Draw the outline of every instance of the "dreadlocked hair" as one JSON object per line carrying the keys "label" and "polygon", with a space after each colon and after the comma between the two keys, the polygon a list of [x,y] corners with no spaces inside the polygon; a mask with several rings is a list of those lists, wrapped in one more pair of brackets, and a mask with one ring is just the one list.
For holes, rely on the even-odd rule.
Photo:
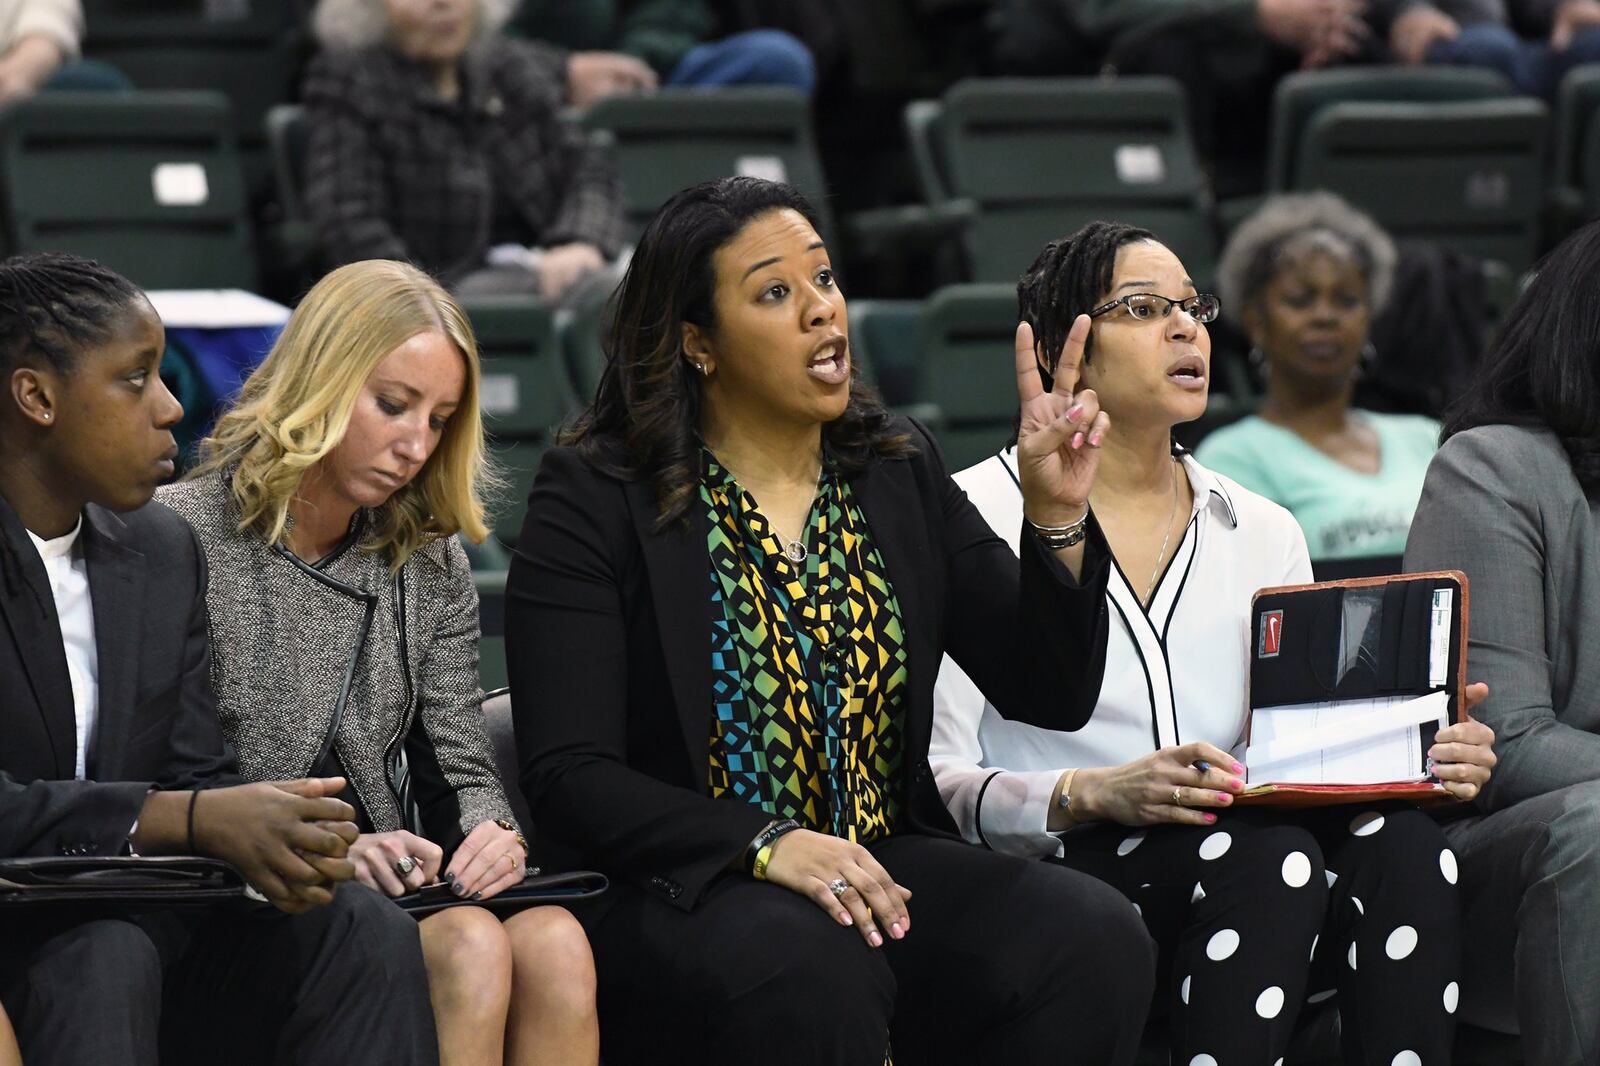
{"label": "dreadlocked hair", "polygon": [[[1075,318],[1092,310],[1111,287],[1118,250],[1126,244],[1156,239],[1149,230],[1118,222],[1092,221],[1069,236],[1048,242],[1017,284],[1019,320],[1031,325],[1037,350],[1043,352],[1050,373],[1040,372],[1047,390],[1053,387],[1052,376]],[[1093,331],[1085,341],[1083,360],[1086,364],[1092,355]]]}
{"label": "dreadlocked hair", "polygon": [[63,253],[39,253],[16,256],[0,261],[0,374],[7,378],[29,358],[41,358],[56,372],[67,374],[75,369],[82,350],[107,341],[121,312],[145,298],[140,289],[123,276],[88,259]]}

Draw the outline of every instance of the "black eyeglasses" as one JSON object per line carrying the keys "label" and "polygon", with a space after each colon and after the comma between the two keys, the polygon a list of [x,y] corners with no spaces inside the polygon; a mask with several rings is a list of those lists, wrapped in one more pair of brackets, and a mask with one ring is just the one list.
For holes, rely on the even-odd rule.
{"label": "black eyeglasses", "polygon": [[1117,298],[1091,310],[1089,314],[1091,318],[1101,317],[1121,306],[1126,308],[1130,316],[1140,321],[1168,316],[1175,305],[1200,323],[1210,323],[1220,315],[1220,300],[1213,294],[1200,294],[1180,300],[1174,300],[1154,293],[1134,293]]}

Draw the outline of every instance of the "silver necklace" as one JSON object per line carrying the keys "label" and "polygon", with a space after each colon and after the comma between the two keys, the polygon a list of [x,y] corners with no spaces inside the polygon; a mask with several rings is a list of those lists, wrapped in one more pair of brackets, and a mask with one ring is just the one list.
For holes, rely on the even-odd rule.
{"label": "silver necklace", "polygon": [[1179,495],[1176,477],[1177,464],[1175,460],[1173,464],[1172,497],[1172,507],[1166,527],[1166,532],[1145,593],[1144,600],[1146,607],[1150,604],[1158,577],[1169,545],[1173,523],[1175,519]]}

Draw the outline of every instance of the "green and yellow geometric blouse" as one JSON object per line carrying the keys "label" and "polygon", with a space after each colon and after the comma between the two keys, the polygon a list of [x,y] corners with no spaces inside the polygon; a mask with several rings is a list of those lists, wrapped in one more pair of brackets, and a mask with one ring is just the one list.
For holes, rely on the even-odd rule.
{"label": "green and yellow geometric blouse", "polygon": [[792,562],[752,498],[704,448],[700,494],[708,514],[713,611],[712,676],[715,709],[709,739],[711,793],[756,805],[775,817],[792,817],[806,827],[864,844],[891,834],[896,825],[901,792],[902,706],[907,687],[907,655],[899,608],[880,557],[845,481],[829,472],[823,475],[803,539],[808,550],[804,562]]}

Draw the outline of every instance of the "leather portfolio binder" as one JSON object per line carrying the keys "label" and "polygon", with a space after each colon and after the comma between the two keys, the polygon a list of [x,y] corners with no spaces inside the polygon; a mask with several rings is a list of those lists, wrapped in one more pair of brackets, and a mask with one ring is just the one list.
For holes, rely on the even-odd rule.
{"label": "leather portfolio binder", "polygon": [[1427,753],[1439,728],[1463,718],[1468,619],[1468,582],[1460,571],[1440,571],[1261,589],[1252,599],[1246,788],[1235,804],[1314,806],[1396,799],[1417,803],[1449,802],[1454,799],[1432,775]]}

